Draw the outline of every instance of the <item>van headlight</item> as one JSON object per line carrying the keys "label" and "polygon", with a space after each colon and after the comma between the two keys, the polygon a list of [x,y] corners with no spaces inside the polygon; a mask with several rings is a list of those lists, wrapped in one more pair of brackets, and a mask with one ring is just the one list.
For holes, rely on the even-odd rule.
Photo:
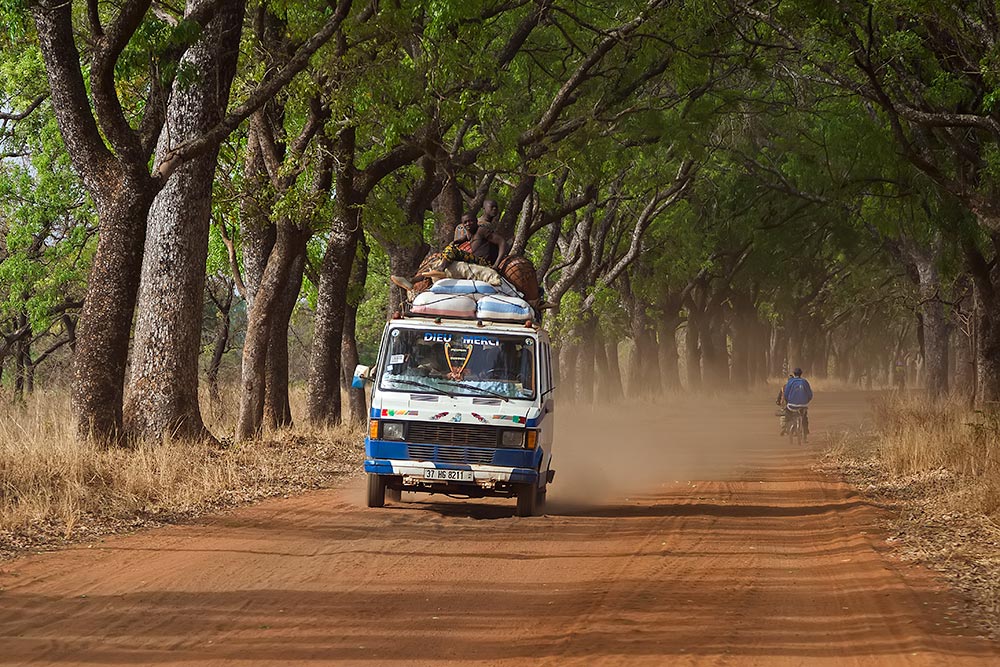
{"label": "van headlight", "polygon": [[383,422],[382,427],[382,439],[393,441],[400,441],[404,440],[404,424],[399,422]]}
{"label": "van headlight", "polygon": [[504,448],[519,448],[523,447],[524,439],[524,431],[520,430],[506,430],[502,432],[500,445]]}

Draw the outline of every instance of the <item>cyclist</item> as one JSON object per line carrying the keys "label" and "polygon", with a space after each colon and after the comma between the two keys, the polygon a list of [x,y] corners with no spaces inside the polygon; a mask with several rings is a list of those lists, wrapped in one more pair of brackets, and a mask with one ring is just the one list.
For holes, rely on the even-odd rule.
{"label": "cyclist", "polygon": [[783,436],[786,432],[788,410],[793,409],[801,410],[802,415],[804,436],[808,436],[809,432],[808,413],[808,405],[813,397],[813,392],[807,380],[802,377],[802,368],[795,368],[785,385],[779,393],[777,402],[780,406],[784,402],[786,409],[781,416],[781,432]]}

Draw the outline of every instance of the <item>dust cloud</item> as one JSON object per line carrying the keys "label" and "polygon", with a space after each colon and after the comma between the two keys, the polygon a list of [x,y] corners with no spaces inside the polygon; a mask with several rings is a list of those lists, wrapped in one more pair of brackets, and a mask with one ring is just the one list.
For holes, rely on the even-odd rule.
{"label": "dust cloud", "polygon": [[768,387],[760,387],[744,394],[721,397],[695,396],[681,394],[667,395],[655,401],[627,402],[615,405],[579,405],[563,403],[557,408],[553,466],[557,474],[548,494],[552,508],[598,505],[624,501],[631,495],[652,493],[666,485],[672,486],[694,480],[739,479],[741,472],[760,464],[762,456],[775,456],[775,444],[781,449],[773,392]]}

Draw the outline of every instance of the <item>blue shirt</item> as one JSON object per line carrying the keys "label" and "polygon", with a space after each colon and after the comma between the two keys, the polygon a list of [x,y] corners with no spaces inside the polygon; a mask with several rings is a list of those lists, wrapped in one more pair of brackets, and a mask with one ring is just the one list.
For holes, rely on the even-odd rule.
{"label": "blue shirt", "polygon": [[793,405],[806,405],[813,399],[813,393],[807,380],[800,377],[790,377],[784,388],[783,393],[786,403]]}

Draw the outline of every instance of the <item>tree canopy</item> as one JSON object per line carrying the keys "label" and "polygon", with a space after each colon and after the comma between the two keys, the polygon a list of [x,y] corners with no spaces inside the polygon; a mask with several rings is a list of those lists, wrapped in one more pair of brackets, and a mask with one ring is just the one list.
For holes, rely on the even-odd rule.
{"label": "tree canopy", "polygon": [[[0,363],[15,396],[31,388],[42,361],[72,358],[73,372],[55,363],[45,381],[71,380],[80,435],[112,440],[232,436],[206,431],[199,408],[199,375],[217,392],[220,373],[241,388],[238,440],[299,420],[323,423],[366,419],[364,398],[344,384],[345,368],[372,358],[382,323],[401,303],[387,275],[411,276],[428,253],[448,243],[463,212],[477,215],[487,197],[502,203],[498,229],[536,267],[548,304],[543,321],[556,335],[561,391],[584,400],[645,396],[682,386],[692,390],[750,386],[795,368],[853,383],[920,381],[935,397],[954,390],[978,401],[1000,400],[1000,149],[998,17],[992,2],[647,0],[589,4],[570,0],[415,0],[394,3],[304,0],[192,0],[187,3],[15,0],[0,9],[0,310]],[[307,385],[306,414],[292,414],[289,385]],[[341,413],[342,384],[350,399]]]}

